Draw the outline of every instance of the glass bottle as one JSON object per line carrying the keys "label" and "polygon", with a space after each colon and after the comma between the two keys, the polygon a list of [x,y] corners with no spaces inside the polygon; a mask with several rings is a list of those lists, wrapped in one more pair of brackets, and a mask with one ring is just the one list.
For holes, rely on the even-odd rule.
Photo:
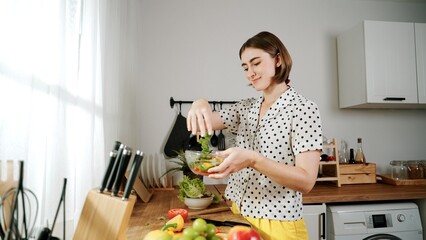
{"label": "glass bottle", "polygon": [[341,140],[341,148],[340,153],[339,160],[341,164],[345,164],[349,163],[348,156],[348,148],[347,143],[343,140]]}
{"label": "glass bottle", "polygon": [[364,155],[362,147],[362,140],[363,139],[359,138],[357,140],[357,148],[355,158],[355,162],[358,163],[366,163],[365,155]]}
{"label": "glass bottle", "polygon": [[355,161],[354,154],[354,150],[352,147],[350,150],[349,164],[355,164],[356,162]]}

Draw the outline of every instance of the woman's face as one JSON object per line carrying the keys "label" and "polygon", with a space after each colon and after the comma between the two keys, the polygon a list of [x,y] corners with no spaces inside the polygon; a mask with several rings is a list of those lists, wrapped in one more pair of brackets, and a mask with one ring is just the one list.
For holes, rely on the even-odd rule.
{"label": "woman's face", "polygon": [[275,75],[275,71],[276,67],[278,67],[280,63],[277,61],[278,57],[274,58],[268,53],[263,50],[255,48],[248,48],[243,51],[241,55],[242,67],[246,73],[246,77],[254,88],[258,91],[262,91],[268,88],[273,83],[273,79]]}

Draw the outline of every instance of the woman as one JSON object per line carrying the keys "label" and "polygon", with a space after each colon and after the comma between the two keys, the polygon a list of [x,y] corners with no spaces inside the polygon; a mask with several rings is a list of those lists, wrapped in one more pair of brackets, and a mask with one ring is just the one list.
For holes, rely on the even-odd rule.
{"label": "woman", "polygon": [[289,85],[289,76],[292,65],[291,57],[282,42],[274,34],[267,32],[261,32],[246,41],[242,46],[239,53],[243,68],[250,83],[256,90],[262,92],[262,97],[243,100],[219,112],[212,112],[207,100],[199,99],[193,103],[188,113],[187,122],[188,130],[195,134],[199,131],[203,137],[207,133],[212,134],[214,130],[226,128],[237,134],[235,147],[216,153],[224,158],[224,162],[219,166],[209,169],[211,178],[219,179],[229,176],[228,184],[225,193],[225,197],[233,202],[233,210],[242,214],[261,234],[263,239],[308,239],[307,229],[303,219],[302,194],[307,193],[312,189],[316,181],[322,145],[322,135],[320,115],[317,105],[299,94]]}

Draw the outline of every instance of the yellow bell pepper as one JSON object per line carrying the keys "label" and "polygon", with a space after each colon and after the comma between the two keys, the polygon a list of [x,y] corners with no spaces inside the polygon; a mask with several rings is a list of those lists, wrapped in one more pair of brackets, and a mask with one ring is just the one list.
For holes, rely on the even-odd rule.
{"label": "yellow bell pepper", "polygon": [[176,215],[176,216],[169,220],[162,228],[162,230],[171,230],[174,232],[178,232],[182,231],[182,230],[184,226],[184,220],[182,216],[180,215]]}

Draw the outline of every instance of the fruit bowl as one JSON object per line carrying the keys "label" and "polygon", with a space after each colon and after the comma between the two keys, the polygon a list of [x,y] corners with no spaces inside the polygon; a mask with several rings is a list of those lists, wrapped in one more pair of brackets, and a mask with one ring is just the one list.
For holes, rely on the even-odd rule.
{"label": "fruit bowl", "polygon": [[220,165],[223,161],[223,159],[214,155],[215,154],[209,154],[205,155],[200,151],[196,151],[189,150],[185,151],[185,157],[188,165],[192,172],[198,175],[206,176],[209,175],[208,170],[209,169],[216,166]]}
{"label": "fruit bowl", "polygon": [[212,202],[213,198],[213,196],[209,197],[195,198],[185,198],[184,200],[184,204],[189,207],[187,208],[194,209],[204,209],[208,207]]}

